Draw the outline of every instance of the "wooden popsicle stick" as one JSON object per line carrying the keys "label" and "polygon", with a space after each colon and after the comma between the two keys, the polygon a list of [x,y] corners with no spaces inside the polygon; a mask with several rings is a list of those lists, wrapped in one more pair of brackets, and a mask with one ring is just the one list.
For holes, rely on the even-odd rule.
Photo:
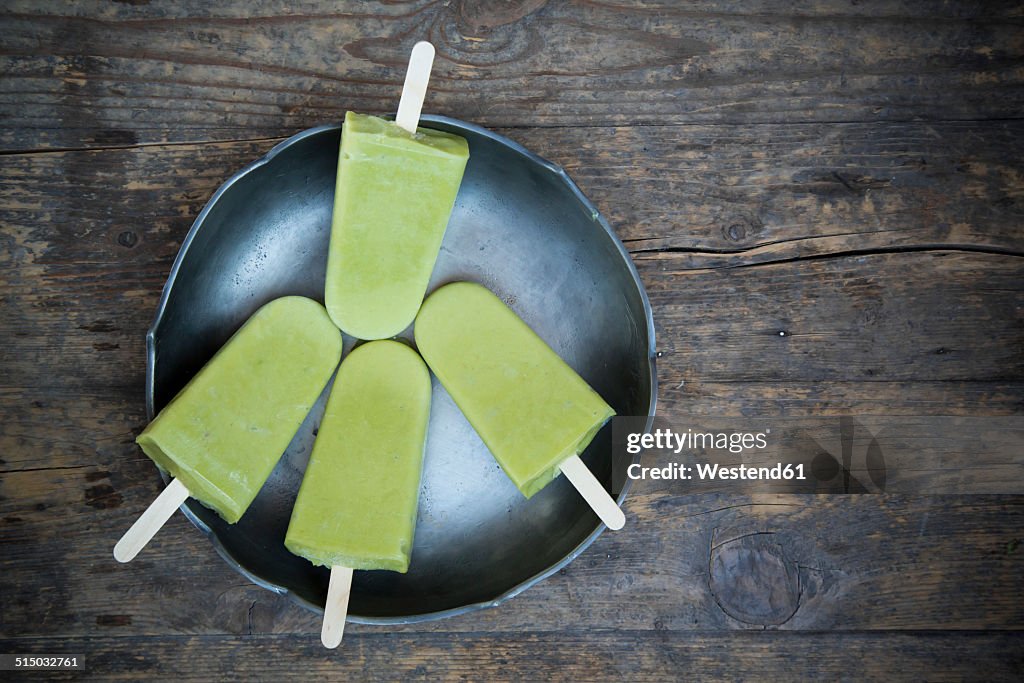
{"label": "wooden popsicle stick", "polygon": [[607,492],[602,485],[589,469],[577,455],[573,455],[558,466],[562,472],[587,502],[602,521],[609,529],[618,530],[624,526],[625,522],[624,514],[615,501]]}
{"label": "wooden popsicle stick", "polygon": [[424,41],[420,41],[413,46],[395,121],[397,125],[411,133],[415,133],[421,113],[435,53],[435,49],[431,43]]}
{"label": "wooden popsicle stick", "polygon": [[178,479],[173,479],[169,484],[142,514],[116,544],[113,553],[116,560],[122,563],[130,562],[162,527],[173,513],[183,504],[190,494],[186,486]]}
{"label": "wooden popsicle stick", "polygon": [[321,634],[321,640],[324,647],[332,649],[338,647],[342,641],[345,625],[353,575],[353,569],[341,566],[332,566]]}

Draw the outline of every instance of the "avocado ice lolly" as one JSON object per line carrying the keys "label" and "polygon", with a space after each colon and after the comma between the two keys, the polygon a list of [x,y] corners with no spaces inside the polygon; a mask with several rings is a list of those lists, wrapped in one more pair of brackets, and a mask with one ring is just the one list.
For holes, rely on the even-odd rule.
{"label": "avocado ice lolly", "polygon": [[460,185],[469,154],[467,141],[457,135],[419,127],[415,135],[382,118],[348,112],[343,123],[325,289],[326,308],[337,326],[359,339],[381,339],[397,335],[413,321],[424,295]]}
{"label": "avocado ice lolly", "polygon": [[481,285],[459,281],[440,288],[426,299],[416,319],[415,338],[420,353],[515,485],[528,499],[559,475],[561,463],[584,450],[601,427],[614,415],[614,410],[499,298]]}
{"label": "avocado ice lolly", "polygon": [[187,487],[189,494],[220,514],[228,523],[236,523],[256,496],[339,363],[343,338],[319,303],[303,297],[288,296],[267,303],[253,314],[246,322],[139,435],[137,442],[148,456]]}
{"label": "avocado ice lolly", "polygon": [[408,567],[415,529],[424,446],[430,409],[431,383],[428,369],[414,350],[399,342],[386,340],[366,343],[356,348],[343,362],[333,386],[291,518],[285,541],[286,548],[318,565],[356,569],[384,569],[405,573]]}

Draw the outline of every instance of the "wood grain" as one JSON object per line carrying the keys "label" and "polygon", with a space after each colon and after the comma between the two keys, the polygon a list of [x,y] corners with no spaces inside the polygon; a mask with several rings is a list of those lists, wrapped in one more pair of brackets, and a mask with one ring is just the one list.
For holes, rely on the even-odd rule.
{"label": "wood grain", "polygon": [[[1018,498],[987,496],[956,497],[719,495],[687,496],[648,492],[651,487],[639,482],[625,505],[629,533],[605,534],[569,567],[501,607],[428,624],[385,629],[390,632],[514,632],[520,630],[558,630],[575,623],[615,629],[697,631],[743,628],[798,630],[891,630],[1016,629],[1024,628],[1024,588],[1021,583],[1024,508]],[[184,517],[176,515],[135,561],[122,567],[111,558],[112,545],[159,490],[157,477],[145,461],[105,470],[89,467],[7,473],[0,488],[0,525],[5,533],[5,569],[0,586],[11,598],[0,618],[0,632],[6,636],[89,635],[98,627],[127,634],[176,634],[319,633],[319,618],[235,575]],[[735,610],[741,590],[750,590],[751,573],[714,565],[729,559],[730,541],[757,535],[756,553],[770,552],[798,583],[791,610],[782,620]],[[381,627],[350,624],[346,633],[380,633]],[[766,576],[754,589],[772,589],[774,576]],[[77,540],[71,545],[62,542],[70,534]]]}
{"label": "wood grain", "polygon": [[409,46],[425,36],[439,47],[426,109],[490,126],[564,167],[608,218],[631,252],[652,301],[658,336],[659,413],[672,422],[697,416],[891,414],[1024,415],[1024,168],[1024,30],[1020,3],[813,0],[795,5],[730,1],[454,2],[283,3],[96,2],[7,2],[0,14],[0,404],[0,652],[85,652],[91,678],[288,678],[555,680],[765,679],[1018,680],[1024,675],[1024,496],[682,496],[638,482],[625,503],[629,532],[605,534],[570,566],[498,608],[411,627],[348,626],[342,656],[325,654],[318,643],[319,618],[235,574],[179,514],[129,567],[116,565],[112,544],[161,488],[153,467],[133,443],[144,424],[144,336],[175,255],[195,216],[223,180],[294,131],[340,118],[345,110],[394,111]]}
{"label": "wood grain", "polygon": [[[818,126],[767,126],[789,141],[765,153],[755,140],[742,136],[725,145],[712,127],[685,127],[691,144],[651,146],[659,168],[633,169],[645,152],[636,131],[594,129],[586,133],[542,129],[504,131],[568,166],[630,245],[656,310],[664,398],[672,402],[684,391],[689,411],[733,410],[692,400],[720,382],[771,383],[780,400],[799,395],[819,399],[826,382],[851,406],[880,391],[876,408],[934,404],[953,410],[979,393],[990,410],[1001,414],[1019,408],[1018,384],[1024,364],[1020,266],[1023,252],[1019,202],[1024,182],[1004,152],[1023,131],[1019,124],[886,125],[888,153],[880,145],[873,157],[933,159],[933,163],[901,165],[899,179],[866,201],[836,181],[828,192],[820,192],[820,177],[836,167],[861,177],[873,171],[862,161],[871,126],[846,126],[848,136],[819,137]],[[0,321],[11,358],[23,359],[8,370],[9,387],[140,387],[144,371],[142,336],[179,243],[208,196],[230,174],[268,149],[275,141],[0,156],[0,199],[9,267],[0,272],[7,298],[17,302]],[[743,191],[692,193],[672,187],[673,176],[695,187],[718,188],[726,165],[734,166]],[[58,354],[91,359],[70,376],[38,374],[37,367]],[[956,150],[945,143],[966,138],[989,141]],[[790,183],[777,182],[782,163],[790,163]],[[713,145],[717,151],[693,156],[691,145]],[[938,382],[961,382],[961,387],[908,386]],[[729,238],[748,229],[729,252]],[[74,299],[88,295],[90,306],[77,306]],[[663,142],[673,136],[665,126],[658,133]],[[766,213],[762,199],[779,205]],[[989,379],[1004,385],[971,386]],[[954,162],[969,170],[952,172]]]}
{"label": "wood grain", "polygon": [[[1014,414],[1020,410],[1024,352],[1021,319],[1020,237],[1011,201],[1001,213],[989,211],[993,200],[1020,195],[1009,172],[990,174],[1017,128],[1009,124],[887,125],[887,138],[865,162],[871,126],[851,125],[828,137],[818,125],[770,127],[778,144],[761,146],[745,135],[725,139],[714,126],[684,126],[689,143],[668,145],[676,129],[504,130],[567,166],[626,236],[654,306],[660,343],[661,414],[672,420],[694,415],[875,413],[903,411]],[[132,443],[143,424],[144,333],[173,256],[193,217],[222,180],[274,144],[275,140],[14,155],[0,157],[2,215],[10,248],[1,275],[8,302],[0,327],[9,344],[1,404],[10,419],[0,431],[4,457],[0,504],[11,551],[5,586],[48,585],[45,619],[32,621],[37,600],[15,601],[1,623],[3,633],[87,635],[98,627],[140,634],[316,633],[317,619],[237,577],[181,518],[172,523],[132,567],[115,567],[108,548],[159,490],[153,468]],[[875,629],[1018,628],[1022,623],[1018,544],[1022,526],[1016,499],[956,499],[952,506],[911,498],[747,497],[679,498],[638,487],[626,506],[636,528],[626,537],[604,536],[579,562],[498,610],[400,631],[505,632],[582,621],[623,629],[705,630],[718,628]],[[863,177],[886,158],[936,158],[931,164],[899,165],[900,181],[878,189],[878,211],[866,215],[862,197],[845,188],[819,192],[824,168],[843,168]],[[740,560],[767,568],[763,581],[770,590],[778,570],[801,587],[782,619],[734,590]],[[792,211],[728,254],[720,253],[731,234],[721,217],[750,210],[767,197]],[[696,187],[718,187],[727,167],[744,191],[696,194],[668,190],[673,175]],[[914,217],[926,207],[959,218],[955,232]],[[659,169],[622,172],[643,156],[646,140]],[[770,253],[794,242],[815,243],[813,252]],[[957,150],[943,144],[967,136],[988,142]],[[181,602],[177,596],[198,584],[209,597]],[[59,540],[70,528],[83,543],[69,548]],[[731,540],[751,537],[761,544],[732,550]],[[658,208],[656,220],[637,221],[645,207]],[[790,183],[779,183],[781,163],[790,163]],[[956,302],[956,315],[935,315],[949,302]],[[60,573],[69,564],[86,568],[79,576]],[[951,173],[954,158],[972,171]],[[837,219],[822,230],[821,218],[831,212]]]}
{"label": "wood grain", "polygon": [[[447,634],[364,634],[347,636],[343,651],[324,651],[315,637],[281,636],[210,638],[191,636],[154,638],[99,636],[61,641],[68,650],[85,654],[87,675],[105,680],[169,679],[187,681],[208,681],[228,677],[246,680],[284,680],[300,671],[303,678],[372,681],[412,680],[569,681],[760,680],[769,675],[781,679],[915,681],[925,675],[933,681],[973,680],[983,671],[985,681],[1017,681],[1024,672],[1020,633],[904,634],[807,634],[747,633],[675,634],[664,631],[614,633],[569,629],[560,634],[529,632],[505,635],[474,634],[454,639]],[[42,652],[54,645],[51,639],[0,640],[0,648]],[[49,675],[53,680],[79,680],[81,673]]]}
{"label": "wood grain", "polygon": [[158,1],[142,3],[7,2],[0,16],[5,40],[0,48],[0,116],[6,121],[0,139],[3,149],[106,147],[149,143],[275,137],[341,117],[347,108],[377,113],[395,111],[409,49],[424,37],[438,46],[438,56],[425,109],[490,126],[881,121],[1018,118],[1024,104],[1024,21],[1017,3],[890,1],[855,5],[843,0],[817,0],[787,9],[773,3],[573,2],[367,2],[328,7],[315,3],[264,2],[259,5]]}

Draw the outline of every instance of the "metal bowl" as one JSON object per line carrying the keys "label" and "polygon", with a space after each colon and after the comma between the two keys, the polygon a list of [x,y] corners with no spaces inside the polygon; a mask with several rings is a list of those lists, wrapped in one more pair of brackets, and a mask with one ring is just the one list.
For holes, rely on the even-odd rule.
{"label": "metal bowl", "polygon": [[[561,169],[510,140],[474,125],[443,117],[425,117],[420,124],[465,136],[471,156],[428,291],[456,279],[482,282],[500,296],[622,415],[654,415],[656,391],[653,320],[645,291],[625,249],[602,216]],[[299,132],[235,175],[214,194],[193,225],[173,266],[148,337],[147,408],[150,420],[258,307],[276,297],[295,293],[322,301],[340,130],[335,124]],[[403,623],[432,619],[498,604],[566,565],[595,539],[604,527],[562,476],[528,501],[520,495],[435,378],[415,543],[409,572],[363,571],[355,573],[349,616],[354,622]],[[329,572],[287,552],[282,542],[329,388],[311,413],[241,522],[231,526],[192,498],[182,507],[190,520],[208,535],[225,560],[250,580],[314,610],[323,610]],[[606,426],[582,457],[609,489],[612,478],[611,428]],[[346,338],[346,353],[356,340]]]}

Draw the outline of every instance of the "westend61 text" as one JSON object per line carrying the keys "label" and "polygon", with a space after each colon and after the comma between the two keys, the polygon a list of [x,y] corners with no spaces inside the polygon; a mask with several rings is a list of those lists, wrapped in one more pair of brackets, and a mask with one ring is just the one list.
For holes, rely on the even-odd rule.
{"label": "westend61 text", "polygon": [[637,480],[647,479],[658,480],[735,480],[768,480],[777,481],[806,479],[803,463],[795,465],[779,463],[769,466],[754,467],[743,465],[724,467],[714,463],[697,463],[692,466],[674,463],[661,467],[643,467],[635,462],[628,469],[627,473],[630,479]]}

